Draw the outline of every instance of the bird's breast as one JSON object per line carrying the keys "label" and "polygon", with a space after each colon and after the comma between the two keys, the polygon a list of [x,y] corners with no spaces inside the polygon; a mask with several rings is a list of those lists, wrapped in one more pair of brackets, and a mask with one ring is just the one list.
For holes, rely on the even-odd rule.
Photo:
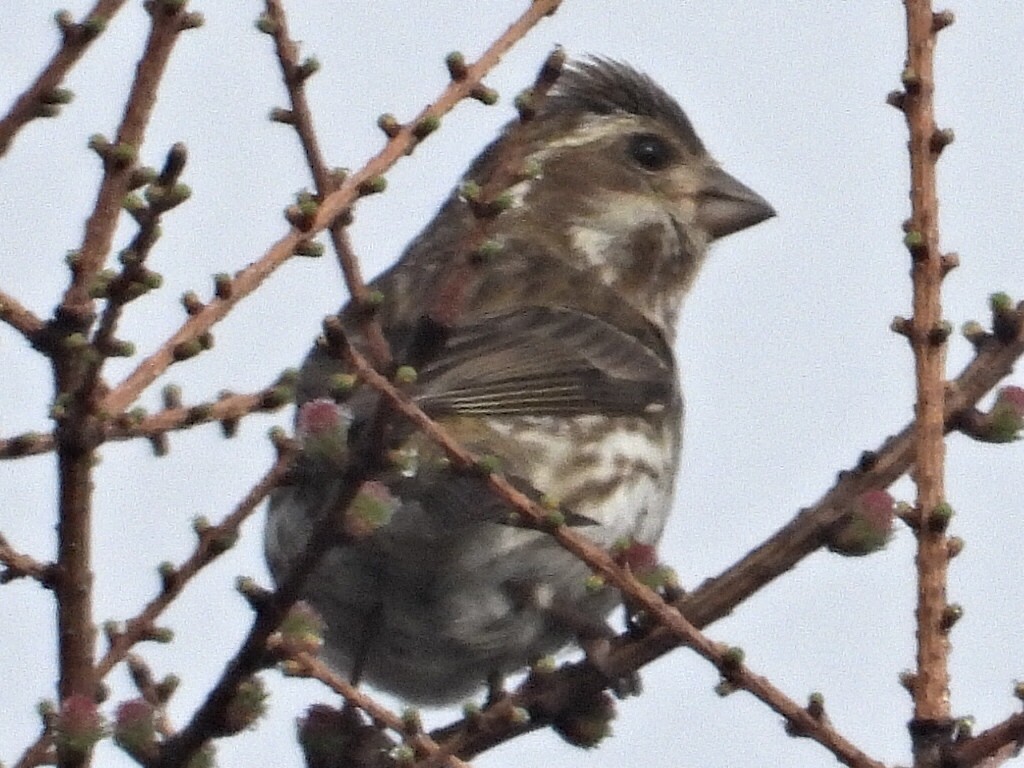
{"label": "bird's breast", "polygon": [[498,457],[508,457],[504,468],[508,473],[524,480],[563,509],[586,517],[599,525],[601,530],[586,528],[585,533],[607,545],[626,535],[652,543],[660,536],[671,500],[674,479],[679,460],[680,436],[678,413],[670,408],[667,412],[645,416],[605,416],[601,415],[488,417],[486,422],[495,439]]}

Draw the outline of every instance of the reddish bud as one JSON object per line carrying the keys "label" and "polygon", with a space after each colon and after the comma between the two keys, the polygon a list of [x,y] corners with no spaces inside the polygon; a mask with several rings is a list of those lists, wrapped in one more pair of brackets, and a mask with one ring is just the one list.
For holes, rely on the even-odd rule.
{"label": "reddish bud", "polygon": [[140,756],[155,755],[156,741],[156,714],[153,706],[140,697],[120,703],[117,709],[113,729],[113,740],[130,754]]}
{"label": "reddish bud", "polygon": [[995,442],[1008,442],[1018,439],[1020,431],[1024,426],[1024,388],[1017,386],[1006,386],[999,390],[996,401],[989,415],[991,435]]}
{"label": "reddish bud", "polygon": [[658,565],[657,552],[655,546],[638,542],[630,538],[616,543],[613,554],[616,563],[623,567],[627,567],[635,572],[652,568]]}
{"label": "reddish bud", "polygon": [[95,701],[90,697],[79,694],[75,694],[62,701],[53,725],[54,741],[61,759],[87,756],[92,747],[105,735],[105,721]]}
{"label": "reddish bud", "polygon": [[676,580],[675,574],[672,570],[659,562],[655,545],[643,543],[630,539],[617,542],[612,552],[613,558],[617,564],[630,570],[637,579],[647,586],[656,589],[674,584]]}
{"label": "reddish bud", "polygon": [[378,529],[388,524],[402,502],[393,495],[385,484],[379,481],[372,480],[364,482],[349,506],[344,518],[344,532],[355,539],[366,537]]}
{"label": "reddish bud", "polygon": [[850,518],[842,528],[833,533],[827,544],[830,551],[846,556],[863,556],[884,548],[891,536],[895,509],[894,499],[884,490],[870,490],[860,495],[856,500]]}
{"label": "reddish bud", "polygon": [[352,411],[346,407],[340,406],[331,399],[317,399],[305,403],[299,408],[296,427],[297,435],[306,453],[319,459],[325,459],[341,464],[346,460],[348,451],[347,439],[349,426],[353,420]]}

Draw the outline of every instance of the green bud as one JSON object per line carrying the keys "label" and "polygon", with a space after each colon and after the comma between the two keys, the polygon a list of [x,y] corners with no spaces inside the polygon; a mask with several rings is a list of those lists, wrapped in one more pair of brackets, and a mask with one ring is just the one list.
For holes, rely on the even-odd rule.
{"label": "green bud", "polygon": [[329,385],[331,397],[336,400],[343,400],[349,396],[358,383],[358,379],[354,374],[336,374],[331,377]]}
{"label": "green bud", "polygon": [[395,374],[395,382],[400,385],[410,385],[415,383],[418,375],[415,367],[404,365],[398,368]]}
{"label": "green bud", "polygon": [[170,644],[174,639],[174,634],[173,630],[167,627],[153,627],[148,636],[148,639],[159,644]]}
{"label": "green bud", "polygon": [[490,474],[500,471],[501,463],[500,458],[494,455],[484,455],[478,458],[476,466],[481,473]]}
{"label": "green bud", "polygon": [[494,89],[480,84],[472,89],[470,93],[470,97],[487,106],[491,106],[497,103],[499,96],[498,92]]}
{"label": "green bud", "polygon": [[357,191],[362,196],[367,196],[384,192],[387,185],[387,181],[385,177],[379,175],[365,180],[358,185]]}
{"label": "green bud", "polygon": [[300,80],[305,80],[317,72],[321,67],[319,60],[315,57],[307,57],[301,64],[296,72]]}
{"label": "green bud", "polygon": [[278,31],[278,26],[274,20],[269,15],[264,13],[258,17],[255,23],[257,30],[265,34],[273,35]]}
{"label": "green bud", "polygon": [[421,140],[438,129],[440,126],[440,118],[433,116],[427,116],[418,121],[413,130],[413,134],[417,139]]}
{"label": "green bud", "polygon": [[306,239],[299,242],[295,248],[295,254],[302,257],[315,258],[321,257],[325,251],[323,244],[316,241]]}
{"label": "green bud", "polygon": [[378,127],[390,138],[393,138],[401,132],[402,125],[392,113],[384,113],[378,117],[377,122]]}
{"label": "green bud", "polygon": [[450,76],[453,81],[459,81],[465,79],[469,70],[462,52],[454,51],[446,55],[445,62]]}
{"label": "green bud", "polygon": [[481,188],[479,184],[472,180],[466,180],[459,186],[458,191],[460,197],[467,202],[474,202],[480,199],[481,192]]}
{"label": "green bud", "polygon": [[43,94],[41,98],[42,103],[56,105],[70,103],[74,97],[74,93],[69,89],[61,87],[56,87],[47,93]]}
{"label": "green bud", "polygon": [[203,351],[203,346],[197,338],[192,340],[180,343],[174,347],[172,354],[175,361],[179,362],[190,359]]}

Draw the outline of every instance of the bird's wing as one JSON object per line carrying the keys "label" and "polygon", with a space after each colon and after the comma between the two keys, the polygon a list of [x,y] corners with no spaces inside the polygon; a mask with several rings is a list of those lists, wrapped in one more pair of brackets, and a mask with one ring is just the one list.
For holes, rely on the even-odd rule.
{"label": "bird's wing", "polygon": [[637,415],[661,410],[671,402],[675,391],[675,373],[667,346],[654,346],[591,314],[567,307],[528,306],[472,318],[453,329],[437,353],[420,368],[417,401],[431,414],[500,415],[557,415],[578,414]]}

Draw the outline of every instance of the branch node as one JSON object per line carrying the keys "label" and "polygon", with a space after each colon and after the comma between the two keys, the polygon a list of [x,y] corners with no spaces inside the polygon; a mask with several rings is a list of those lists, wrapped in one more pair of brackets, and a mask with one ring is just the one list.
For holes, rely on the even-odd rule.
{"label": "branch node", "polygon": [[499,93],[494,89],[484,85],[482,83],[473,87],[468,95],[472,98],[487,106],[492,106],[498,102],[499,98]]}
{"label": "branch node", "polygon": [[295,255],[308,258],[318,258],[324,255],[325,249],[324,245],[316,240],[308,239],[303,239],[298,242],[294,251]]}
{"label": "branch node", "polygon": [[295,115],[293,111],[289,109],[280,107],[273,107],[270,111],[268,116],[271,121],[289,125],[295,125]]}
{"label": "branch node", "polygon": [[426,116],[417,122],[413,129],[413,135],[418,140],[422,140],[440,127],[440,118],[433,116]]}
{"label": "branch node", "polygon": [[933,13],[932,21],[932,32],[937,33],[950,26],[955,23],[955,15],[953,11],[946,9]]}
{"label": "branch node", "polygon": [[217,298],[222,300],[226,300],[231,298],[233,291],[233,282],[231,276],[226,273],[219,273],[214,276],[214,291]]}
{"label": "branch node", "polygon": [[940,630],[947,634],[959,620],[963,617],[964,611],[963,607],[958,604],[949,604],[943,611],[940,621]]}
{"label": "branch node", "polygon": [[928,334],[928,342],[934,346],[939,346],[945,343],[951,335],[953,331],[953,326],[948,320],[942,320],[939,324],[930,330]]}
{"label": "branch node", "polygon": [[205,25],[205,16],[199,12],[188,12],[181,15],[178,22],[178,31],[187,31],[200,28]]}
{"label": "branch node", "polygon": [[936,129],[930,138],[929,145],[933,156],[938,157],[946,147],[950,145],[955,139],[955,134],[952,128]]}
{"label": "branch node", "polygon": [[900,79],[908,95],[915,95],[920,92],[922,83],[920,75],[911,64],[907,64],[901,74]]}
{"label": "branch node", "polygon": [[992,337],[978,321],[971,320],[965,323],[962,327],[961,332],[965,339],[969,341],[976,351],[979,351]]}
{"label": "branch node", "polygon": [[890,330],[909,339],[912,339],[913,329],[913,325],[912,321],[902,316],[895,316],[890,324]]}
{"label": "branch node", "polygon": [[199,298],[195,292],[190,290],[182,294],[181,302],[186,312],[189,316],[194,316],[200,313],[206,306]]}
{"label": "branch node", "polygon": [[259,585],[252,577],[240,576],[236,581],[236,589],[246,600],[255,612],[260,613],[266,609],[271,603],[273,593]]}
{"label": "branch node", "polygon": [[951,560],[956,557],[962,552],[965,545],[965,542],[963,538],[956,536],[948,538],[946,543],[947,557]]}
{"label": "branch node", "polygon": [[900,685],[909,693],[913,696],[914,692],[916,688],[918,679],[916,674],[910,670],[903,670],[898,677]]}
{"label": "branch node", "polygon": [[446,56],[445,63],[452,81],[457,82],[465,79],[468,73],[468,68],[463,54],[457,51],[453,51]]}
{"label": "branch node", "polygon": [[932,512],[928,517],[928,529],[934,533],[944,533],[947,529],[955,513],[951,505],[947,502],[942,502],[936,506]]}
{"label": "branch node", "polygon": [[321,65],[318,59],[314,56],[310,56],[303,60],[295,71],[295,76],[300,83],[303,82],[320,70]]}
{"label": "branch node", "polygon": [[389,139],[395,138],[401,131],[403,126],[392,113],[384,113],[379,116],[377,120],[377,125]]}
{"label": "branch node", "polygon": [[257,30],[265,34],[273,36],[277,32],[279,27],[276,21],[267,13],[262,13],[254,23]]}
{"label": "branch node", "polygon": [[927,246],[925,238],[922,232],[911,228],[904,236],[903,243],[910,253],[911,256],[914,261],[919,261],[927,255]]}
{"label": "branch node", "polygon": [[1017,308],[1009,295],[1002,292],[990,294],[989,303],[993,319],[993,332],[998,340],[1005,343],[1015,340],[1020,333],[1022,321],[1024,314]]}
{"label": "branch node", "polygon": [[886,103],[891,106],[902,112],[904,111],[906,95],[906,92],[901,90],[893,90],[888,93],[885,100]]}
{"label": "branch node", "polygon": [[384,176],[379,175],[367,179],[361,182],[358,186],[357,190],[360,196],[367,196],[384,192],[388,183]]}

